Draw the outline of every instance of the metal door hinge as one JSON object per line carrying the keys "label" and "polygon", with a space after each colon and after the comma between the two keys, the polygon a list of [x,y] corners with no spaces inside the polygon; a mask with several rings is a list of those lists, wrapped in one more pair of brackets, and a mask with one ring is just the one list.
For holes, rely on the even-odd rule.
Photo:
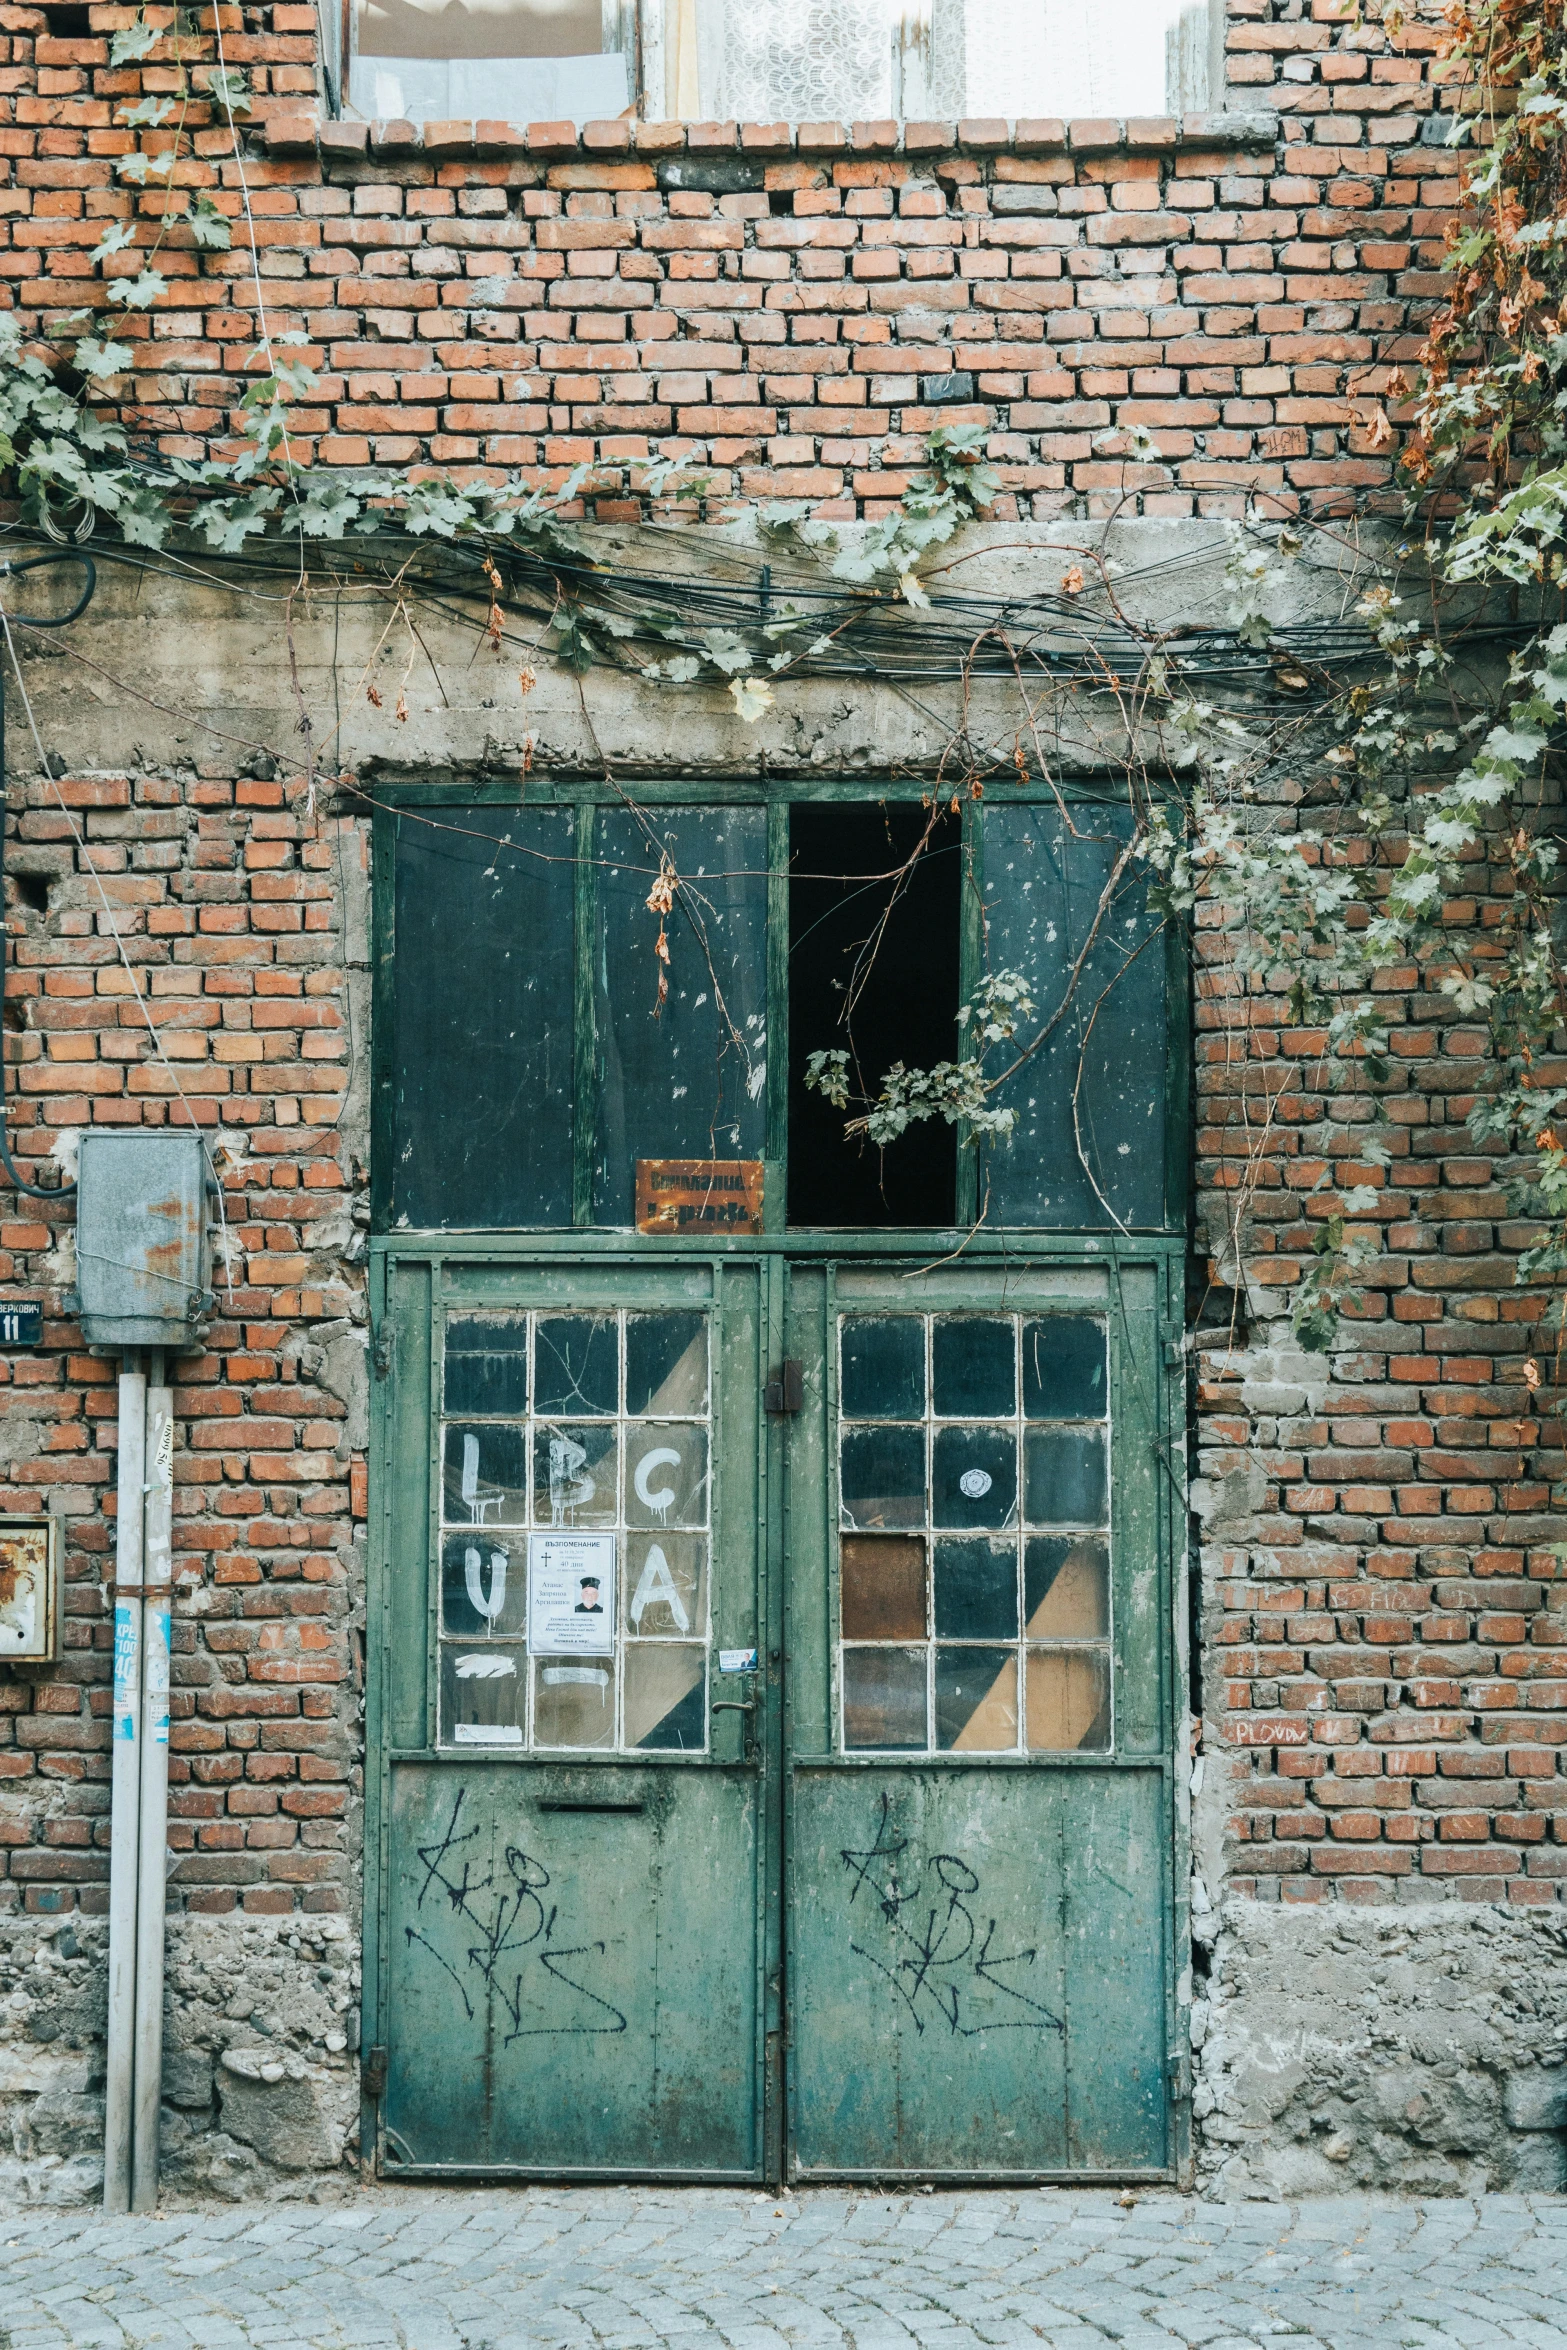
{"label": "metal door hinge", "polygon": [[386,2087],[388,2064],[388,2052],[385,2045],[375,2044],[367,2050],[361,2069],[362,2092],[365,2097],[378,2101],[383,2095]]}
{"label": "metal door hinge", "polygon": [[386,1377],[390,1371],[392,1359],[392,1343],[390,1333],[383,1331],[374,1337],[372,1348],[372,1364],[375,1375],[380,1378]]}
{"label": "metal door hinge", "polygon": [[800,1360],[791,1358],[783,1361],[764,1387],[764,1408],[767,1414],[777,1416],[797,1414],[802,1408],[804,1399],[803,1367]]}
{"label": "metal door hinge", "polygon": [[1187,1353],[1185,1337],[1166,1339],[1163,1349],[1163,1358],[1167,1367],[1173,1368],[1185,1363]]}
{"label": "metal door hinge", "polygon": [[1172,2101],[1178,2104],[1187,2102],[1192,2096],[1192,2063],[1189,2053],[1175,2053],[1167,2059]]}

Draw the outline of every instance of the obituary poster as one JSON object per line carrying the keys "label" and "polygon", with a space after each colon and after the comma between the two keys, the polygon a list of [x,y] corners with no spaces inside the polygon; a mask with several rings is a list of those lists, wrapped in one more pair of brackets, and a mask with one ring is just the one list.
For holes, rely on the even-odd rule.
{"label": "obituary poster", "polygon": [[612,1655],[614,1650],[616,1536],[612,1533],[583,1534],[550,1531],[532,1533],[529,1538],[528,1647],[534,1655]]}

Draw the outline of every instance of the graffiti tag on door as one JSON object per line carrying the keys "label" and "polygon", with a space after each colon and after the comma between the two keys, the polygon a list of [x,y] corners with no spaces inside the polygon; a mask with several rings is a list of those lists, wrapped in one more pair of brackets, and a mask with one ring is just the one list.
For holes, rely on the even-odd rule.
{"label": "graffiti tag on door", "polygon": [[[1064,2031],[1063,2019],[1019,1987],[1017,1977],[1034,1967],[1038,1953],[1033,1946],[1007,1954],[996,1948],[997,1920],[990,1916],[980,1928],[984,1899],[979,1875],[960,1853],[939,1853],[911,1860],[908,1840],[892,1830],[890,1797],[883,1792],[875,1840],[868,1850],[843,1849],[840,1856],[851,1879],[849,1905],[852,1911],[863,1890],[889,1931],[884,1956],[856,1941],[849,1946],[891,1984],[922,2035],[928,2021],[944,2022],[954,2036],[973,2037],[1000,2030]],[[988,1992],[1014,2004],[996,2016]]]}
{"label": "graffiti tag on door", "polygon": [[[440,1840],[416,1849],[423,1875],[415,1910],[443,1905],[474,1931],[458,1967],[418,1927],[404,1927],[408,1945],[422,1947],[453,1980],[471,2021],[479,1985],[496,2000],[509,2023],[503,2045],[530,2037],[614,2035],[628,2029],[625,2014],[579,1979],[607,1948],[603,1941],[569,1945],[558,1904],[544,1900],[551,1881],[543,1862],[508,1844],[500,1870],[475,1875],[478,1856],[465,1850],[483,1834],[479,1825],[460,1827],[465,1791],[459,1790]],[[564,2005],[566,2017],[558,2023],[523,2023],[523,2015],[543,2003],[543,2012]],[[547,1985],[559,1985],[571,1997],[569,2007]]]}

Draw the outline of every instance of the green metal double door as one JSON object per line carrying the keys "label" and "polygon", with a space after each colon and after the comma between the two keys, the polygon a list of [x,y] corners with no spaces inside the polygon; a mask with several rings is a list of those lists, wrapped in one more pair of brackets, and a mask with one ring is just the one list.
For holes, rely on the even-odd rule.
{"label": "green metal double door", "polygon": [[386,2175],[1076,2179],[1172,2175],[1183,2158],[1176,2047],[1172,1402],[1164,1353],[1174,1261],[1159,1247],[970,1254],[950,1268],[871,1253],[558,1251],[510,1261],[493,1242],[378,1243],[380,1379],[368,1689],[370,1776],[365,2025],[374,2140]]}

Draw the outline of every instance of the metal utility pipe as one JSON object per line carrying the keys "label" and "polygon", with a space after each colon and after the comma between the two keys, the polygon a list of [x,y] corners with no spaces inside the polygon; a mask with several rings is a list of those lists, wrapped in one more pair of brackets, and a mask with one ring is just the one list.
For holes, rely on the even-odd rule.
{"label": "metal utility pipe", "polygon": [[172,1463],[174,1431],[172,1390],[164,1384],[164,1358],[159,1352],[152,1357],[152,1382],[148,1391],[145,1486],[142,1708],[135,1978],[133,2132],[131,2209],[138,2212],[153,2210],[157,2203],[161,2098],[165,1934],[172,1543]]}
{"label": "metal utility pipe", "polygon": [[139,1825],[142,1749],[143,1542],[147,1381],[127,1354],[119,1381],[113,1689],[109,1963],[105,2140],[104,2209],[119,2214],[131,2208]]}

